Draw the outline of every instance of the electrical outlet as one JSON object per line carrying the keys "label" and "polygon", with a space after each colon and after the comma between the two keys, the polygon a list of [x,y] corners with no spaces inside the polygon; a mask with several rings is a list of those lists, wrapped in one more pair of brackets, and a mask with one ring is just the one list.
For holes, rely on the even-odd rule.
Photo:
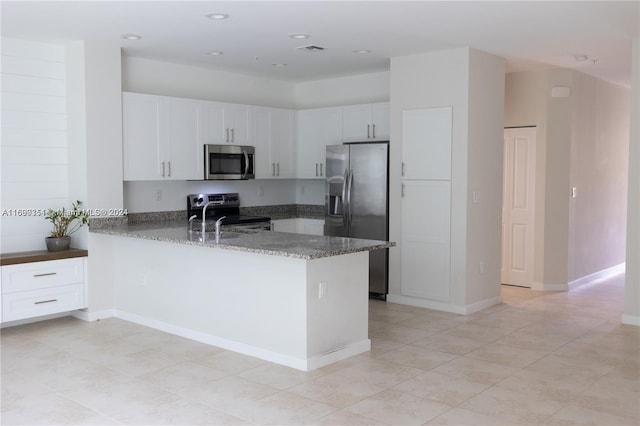
{"label": "electrical outlet", "polygon": [[156,192],[156,201],[161,201],[162,199],[162,189],[157,189]]}
{"label": "electrical outlet", "polygon": [[472,196],[473,203],[479,203],[480,201],[480,192],[478,191],[473,191]]}
{"label": "electrical outlet", "polygon": [[258,191],[260,197],[264,196],[264,188],[263,186],[259,186]]}
{"label": "electrical outlet", "polygon": [[484,261],[480,261],[479,263],[479,267],[478,268],[479,274],[484,274],[485,270],[485,263]]}
{"label": "electrical outlet", "polygon": [[319,284],[319,299],[323,299],[326,297],[327,293],[327,282],[325,281],[320,281]]}

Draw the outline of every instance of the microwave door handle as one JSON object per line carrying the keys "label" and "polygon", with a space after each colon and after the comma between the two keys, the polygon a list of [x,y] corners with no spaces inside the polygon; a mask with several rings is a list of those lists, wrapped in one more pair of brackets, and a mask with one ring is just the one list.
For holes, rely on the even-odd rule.
{"label": "microwave door handle", "polygon": [[243,179],[246,179],[249,169],[249,158],[248,154],[246,150],[243,150],[242,152],[244,156],[245,161],[245,165],[244,172],[242,176]]}

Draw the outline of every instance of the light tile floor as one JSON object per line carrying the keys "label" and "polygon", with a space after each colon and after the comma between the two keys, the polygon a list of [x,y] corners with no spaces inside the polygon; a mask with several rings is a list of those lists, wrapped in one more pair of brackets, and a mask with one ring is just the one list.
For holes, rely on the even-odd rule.
{"label": "light tile floor", "polygon": [[370,301],[370,332],[373,350],[308,374],[115,319],[87,323],[70,317],[2,329],[1,338],[1,424],[102,424],[189,425],[204,424],[439,425],[640,425],[640,327],[620,325],[623,295],[622,275],[561,293],[542,293],[514,287],[502,287],[504,303],[467,317],[377,301]]}

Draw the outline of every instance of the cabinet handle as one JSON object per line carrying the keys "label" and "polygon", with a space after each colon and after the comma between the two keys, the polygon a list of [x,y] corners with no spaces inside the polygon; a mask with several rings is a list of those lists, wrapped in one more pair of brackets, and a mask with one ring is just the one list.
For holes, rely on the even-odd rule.
{"label": "cabinet handle", "polygon": [[318,174],[318,163],[315,163],[315,175],[317,178]]}
{"label": "cabinet handle", "polygon": [[323,176],[323,163],[320,163],[320,176]]}
{"label": "cabinet handle", "polygon": [[37,305],[39,304],[42,304],[56,302],[59,300],[55,299],[51,299],[49,300],[42,301],[36,302],[33,303]]}
{"label": "cabinet handle", "polygon": [[229,128],[226,128],[226,141],[228,144],[229,140]]}
{"label": "cabinet handle", "polygon": [[171,177],[171,163],[169,160],[168,165],[168,177]]}
{"label": "cabinet handle", "polygon": [[231,141],[232,143],[235,142],[235,135],[234,128],[231,128]]}
{"label": "cabinet handle", "polygon": [[277,162],[277,176],[280,176],[279,162],[278,164]]}
{"label": "cabinet handle", "polygon": [[272,163],[272,176],[273,176],[277,175],[275,173],[275,163]]}
{"label": "cabinet handle", "polygon": [[370,138],[370,126],[371,125],[367,124],[367,138]]}
{"label": "cabinet handle", "polygon": [[401,184],[401,198],[404,198],[405,196],[405,184]]}
{"label": "cabinet handle", "polygon": [[162,175],[161,175],[164,179],[165,175],[165,163],[164,161],[160,164],[162,164]]}
{"label": "cabinet handle", "polygon": [[56,275],[58,273],[54,272],[50,272],[52,273],[48,273],[36,274],[32,276],[34,277],[40,277]]}
{"label": "cabinet handle", "polygon": [[374,138],[376,138],[375,131],[375,127],[376,127],[374,123],[372,126],[372,138],[376,139]]}
{"label": "cabinet handle", "polygon": [[401,164],[401,176],[405,176],[405,164],[403,161]]}

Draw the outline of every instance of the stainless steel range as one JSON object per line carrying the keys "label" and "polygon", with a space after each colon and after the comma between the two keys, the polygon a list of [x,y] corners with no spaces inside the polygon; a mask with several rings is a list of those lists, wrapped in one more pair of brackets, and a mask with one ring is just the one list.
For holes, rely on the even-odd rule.
{"label": "stainless steel range", "polygon": [[223,193],[221,194],[191,194],[187,196],[187,213],[189,218],[195,215],[197,219],[201,220],[204,206],[211,202],[206,209],[206,221],[213,223],[220,218],[224,216],[222,223],[224,225],[232,225],[244,228],[270,230],[270,217],[241,215],[240,212],[240,202],[238,193]]}

